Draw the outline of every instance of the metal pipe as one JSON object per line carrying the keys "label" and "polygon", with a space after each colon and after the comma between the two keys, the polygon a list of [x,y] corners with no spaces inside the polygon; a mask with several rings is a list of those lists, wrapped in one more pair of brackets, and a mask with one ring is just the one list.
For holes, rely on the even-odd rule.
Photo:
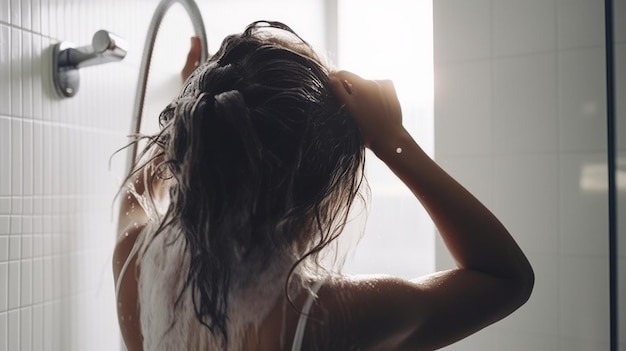
{"label": "metal pipe", "polygon": [[[140,130],[148,78],[151,60],[155,42],[160,25],[165,15],[171,6],[176,3],[180,3],[186,11],[192,23],[193,28],[196,34],[200,38],[201,44],[201,62],[205,62],[208,57],[208,51],[206,31],[199,8],[194,0],[163,0],[158,4],[149,26],[142,56],[134,106],[131,123],[131,134],[137,134]],[[134,144],[129,151],[130,152],[127,163],[126,175],[131,171],[137,152],[137,144]]]}

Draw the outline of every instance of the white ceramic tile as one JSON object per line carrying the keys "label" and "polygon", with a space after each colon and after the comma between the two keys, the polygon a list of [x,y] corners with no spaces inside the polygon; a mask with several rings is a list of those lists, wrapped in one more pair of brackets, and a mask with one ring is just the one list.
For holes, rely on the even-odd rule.
{"label": "white ceramic tile", "polygon": [[43,259],[37,258],[33,260],[33,274],[32,278],[33,278],[32,284],[33,290],[33,303],[36,304],[40,303],[44,301],[44,296],[43,292],[44,288],[44,281],[43,274],[44,272]]}
{"label": "white ceramic tile", "polygon": [[[10,237],[2,235],[4,236],[0,236],[0,262],[8,261],[9,257],[9,238]],[[0,282],[2,282],[1,278]]]}
{"label": "white ceramic tile", "polygon": [[615,45],[615,82],[616,126],[617,149],[622,151],[626,151],[626,98],[623,97],[626,96],[626,43],[624,43]]}
{"label": "white ceramic tile", "polygon": [[489,57],[491,53],[491,5],[489,0],[479,0],[470,2],[461,0],[439,0],[433,2],[433,18],[434,54],[435,62],[439,63]]}
{"label": "white ceramic tile", "polygon": [[[53,106],[56,106],[57,102],[57,98],[55,94],[52,82],[52,78],[50,74],[45,74],[45,72],[49,72],[49,68],[52,66],[52,59],[51,55],[42,54],[39,64],[41,72],[43,72],[41,76],[42,102],[42,109],[41,116],[44,121],[54,121],[53,110]],[[52,42],[49,38],[43,37],[42,36],[41,41],[42,53],[49,52]]]}
{"label": "white ceramic tile", "polygon": [[7,322],[8,314],[6,313],[0,313],[0,351],[8,351],[8,320]]}
{"label": "white ceramic tile", "polygon": [[40,0],[41,13],[40,20],[41,21],[40,26],[41,26],[40,33],[43,35],[49,35],[50,33],[49,23],[50,9],[49,4],[49,0]]}
{"label": "white ceramic tile", "polygon": [[20,337],[19,329],[20,317],[18,309],[8,312],[8,330],[7,328],[8,334],[7,340],[8,346],[8,350],[20,350],[20,343],[19,345]]}
{"label": "white ceramic tile", "polygon": [[491,63],[487,61],[472,61],[474,62],[441,65],[436,67],[435,76],[435,141],[435,151],[437,155],[464,155],[489,154],[492,150],[492,120],[491,108],[492,104],[491,75]]}
{"label": "white ceramic tile", "polygon": [[558,252],[558,216],[559,200],[558,171],[559,167],[557,155],[552,154],[539,154],[535,155],[520,155],[494,156],[493,195],[494,199],[492,211],[503,223],[524,250],[545,253],[553,253]]}
{"label": "white ceramic tile", "polygon": [[[43,212],[40,207],[36,206],[42,204],[42,200],[41,202],[40,199],[36,199],[35,204],[35,209],[36,215],[33,216],[33,232],[40,238],[41,234],[44,231],[43,226],[43,218],[41,214]],[[34,256],[37,257],[41,256],[43,253],[43,242],[39,239],[34,241],[34,246],[33,248]]]}
{"label": "white ceramic tile", "polygon": [[33,240],[33,236],[30,234],[22,234],[21,236],[20,234],[21,240],[21,259],[25,259],[32,258]]}
{"label": "white ceramic tile", "polygon": [[[51,195],[53,192],[53,188],[52,181],[54,176],[53,163],[52,157],[53,141],[52,132],[53,126],[49,125],[43,125],[43,172],[46,176],[43,177],[43,195]],[[50,199],[46,199],[45,205]],[[46,211],[47,207],[44,207],[44,211]]]}
{"label": "white ceramic tile", "polygon": [[[0,262],[0,313],[5,312],[8,306],[8,263],[4,262]],[[0,340],[4,340],[1,337]],[[1,328],[0,331],[1,334]]]}
{"label": "white ceramic tile", "polygon": [[[21,215],[22,214],[23,206],[23,198],[21,197],[12,197],[11,200],[11,214],[17,215]],[[15,234],[19,234],[21,233],[21,229],[15,230],[15,227],[12,222],[11,227],[11,233]],[[21,219],[21,217],[14,217],[14,219]],[[22,222],[20,221],[14,221],[17,222]]]}
{"label": "white ceramic tile", "polygon": [[597,154],[579,154],[573,153],[560,155],[560,178],[559,182],[560,190],[560,245],[563,253],[570,254],[585,254],[608,255],[608,221],[607,162],[606,155],[601,153]]}
{"label": "white ceramic tile", "polygon": [[503,341],[499,333],[495,333],[493,329],[488,327],[460,341],[446,347],[440,350],[447,351],[456,351],[479,350],[497,350],[502,349],[502,343]]}
{"label": "white ceramic tile", "polygon": [[33,311],[32,344],[32,351],[43,351],[44,349],[43,339],[44,329],[44,323],[43,325],[44,318],[43,314],[44,310],[42,305],[33,305]]}
{"label": "white ceramic tile", "polygon": [[20,351],[32,351],[32,307],[27,307],[20,310]]}
{"label": "white ceramic tile", "polygon": [[43,276],[44,278],[43,282],[44,290],[44,301],[49,301],[53,299],[53,289],[54,285],[53,274],[53,265],[51,257],[44,257],[44,272]]}
{"label": "white ceramic tile", "polygon": [[[11,213],[11,198],[9,197],[1,197],[0,200],[0,214],[5,215],[10,215]],[[6,234],[10,233],[10,224],[5,216],[0,216],[0,234]]]}
{"label": "white ceramic tile", "polygon": [[556,150],[558,145],[558,124],[556,82],[556,59],[553,53],[494,60],[493,109],[493,129],[494,153],[508,154],[512,152],[552,152]]}
{"label": "white ceramic tile", "polygon": [[20,305],[20,265],[19,261],[12,261],[8,263],[8,309],[17,309]]}
{"label": "white ceramic tile", "polygon": [[32,260],[25,260],[21,261],[20,274],[21,272],[20,284],[21,282],[20,291],[20,302],[22,307],[32,305]]}
{"label": "white ceramic tile", "polygon": [[5,115],[9,115],[11,111],[11,91],[10,66],[12,50],[11,42],[10,27],[0,23],[0,114]]}
{"label": "white ceramic tile", "polygon": [[70,165],[70,157],[68,157],[70,153],[69,140],[69,134],[67,128],[59,128],[59,153],[64,156],[59,158],[58,168],[59,173],[57,173],[59,176],[59,188],[60,194],[68,194],[70,185],[69,183]]}
{"label": "white ceramic tile", "polygon": [[[10,221],[10,234],[17,235],[21,234],[22,232],[22,216],[20,215],[12,215],[12,217]],[[12,210],[16,209],[15,203],[16,203],[15,199],[13,199]]]}
{"label": "white ceramic tile", "polygon": [[66,272],[63,268],[66,268],[62,265],[62,261],[65,256],[61,256],[57,255],[52,258],[53,268],[52,272],[53,274],[53,278],[54,284],[52,284],[52,291],[53,289],[52,295],[54,299],[59,299],[63,297],[64,290],[68,286],[65,284],[67,270]]}
{"label": "white ceramic tile", "polygon": [[614,36],[615,41],[619,43],[626,43],[626,21],[624,21],[623,13],[626,13],[626,0],[613,0],[614,26],[615,35]]}
{"label": "white ceramic tile", "polygon": [[18,119],[11,119],[11,150],[12,154],[11,161],[11,191],[12,195],[22,195],[23,191],[22,177],[23,175],[23,163],[22,152],[23,148],[22,125],[22,121]]}
{"label": "white ceramic tile", "polygon": [[[49,174],[52,180],[52,194],[58,195],[62,194],[61,191],[61,183],[62,179],[60,175],[61,175],[62,171],[61,164],[61,160],[65,158],[65,155],[62,155],[62,150],[60,146],[61,135],[60,130],[63,128],[59,126],[53,126],[52,131],[52,138],[57,141],[52,143],[52,154],[51,173]],[[57,203],[54,207],[58,210],[60,208]],[[59,197],[55,197],[53,201],[58,201]]]}
{"label": "white ceramic tile", "polygon": [[22,50],[21,65],[22,100],[22,115],[26,118],[33,118],[33,101],[32,69],[33,60],[32,53],[32,33],[24,31],[22,34],[22,42],[21,46]]}
{"label": "white ceramic tile", "polygon": [[[42,257],[44,252],[43,247],[43,235],[39,233],[43,231],[40,224],[39,227],[35,226],[33,232],[35,233],[33,236],[33,258],[37,258]],[[39,220],[35,222],[37,222],[41,223],[43,221]],[[38,216],[37,216],[34,218],[42,218]]]}
{"label": "white ceramic tile", "polygon": [[21,15],[21,27],[28,30],[32,29],[32,23],[31,19],[32,13],[31,4],[31,0],[21,0],[20,3],[21,3],[21,7],[20,11]]}
{"label": "white ceramic tile", "polygon": [[10,72],[11,96],[11,115],[13,116],[22,117],[22,92],[21,69],[22,51],[21,49],[22,33],[19,29],[12,28],[10,29],[11,41],[11,55],[10,66],[11,74]]}
{"label": "white ceramic tile", "polygon": [[593,48],[564,51],[560,52],[558,62],[558,79],[560,142],[561,151],[605,151],[607,146],[606,99],[605,57],[603,48]]}
{"label": "white ceramic tile", "polygon": [[505,0],[493,0],[493,49],[496,56],[523,54],[554,50],[556,46],[556,6],[554,0],[529,0],[525,1]]}
{"label": "white ceramic tile", "polygon": [[[564,351],[605,351],[610,350],[610,347],[608,339],[609,332],[607,330],[606,335],[606,340],[600,341],[594,341],[582,340],[578,338],[570,337],[562,337],[559,343],[560,347],[559,350]],[[622,350],[619,347],[618,350]]]}
{"label": "white ceramic tile", "polygon": [[31,14],[32,31],[35,33],[41,33],[41,1],[43,0],[32,0],[31,6],[31,10],[32,16]]}
{"label": "white ceramic tile", "polygon": [[12,235],[10,236],[9,237],[9,259],[12,260],[16,260],[20,259],[21,253],[21,239],[19,235]]}
{"label": "white ceramic tile", "polygon": [[[30,121],[24,121],[23,125],[22,134],[22,141],[23,148],[22,152],[23,160],[23,168],[22,174],[23,194],[26,195],[33,195],[33,123]],[[32,203],[29,209],[32,212]]]}
{"label": "white ceramic tile", "polygon": [[559,289],[561,293],[560,306],[560,316],[561,336],[568,337],[589,341],[606,341],[609,324],[609,303],[608,256],[562,255],[560,267],[561,272]]}
{"label": "white ceramic tile", "polygon": [[[11,147],[12,143],[11,136],[11,119],[0,117],[0,164],[5,165],[11,165]],[[0,171],[0,196],[6,196],[11,195],[11,170],[6,167],[2,167]]]}
{"label": "white ceramic tile", "polygon": [[10,2],[10,23],[17,27],[21,26],[21,1],[19,0],[9,0]]}
{"label": "white ceramic tile", "polygon": [[[496,330],[491,330],[492,335],[498,337],[502,340],[499,344],[498,350],[516,351],[541,350],[549,351],[558,350],[559,338],[556,334],[546,333],[530,333],[513,330],[504,331],[500,329]],[[489,349],[480,349],[484,351]]]}
{"label": "white ceramic tile", "polygon": [[[5,215],[1,215],[3,216],[0,216],[0,235],[5,235],[10,233],[10,217]],[[0,200],[0,204],[2,204],[3,201]]]}
{"label": "white ceramic tile", "polygon": [[[33,179],[33,195],[39,196],[43,195],[43,185],[45,176],[43,166],[43,126],[39,123],[34,123],[33,128],[33,141],[32,145],[33,155],[33,171],[32,175]],[[41,202],[41,199],[35,197],[35,202],[34,207],[37,208],[38,202]],[[35,211],[35,213],[41,213],[36,211]]]}
{"label": "white ceramic tile", "polygon": [[604,3],[594,0],[557,0],[558,36],[558,40],[559,48],[567,49],[594,46],[604,46],[604,42],[605,38],[604,33],[605,20],[604,15]]}
{"label": "white ceramic tile", "polygon": [[11,16],[10,7],[10,2],[7,0],[3,0],[1,1],[0,2],[0,22],[9,23],[10,21]]}
{"label": "white ceramic tile", "polygon": [[44,326],[43,345],[53,345],[53,339],[55,331],[54,329],[55,325],[54,312],[53,303],[44,304]]}
{"label": "white ceramic tile", "polygon": [[42,76],[43,72],[48,72],[48,68],[46,65],[46,70],[43,70],[43,63],[48,61],[44,60],[44,56],[48,56],[48,51],[42,52],[42,38],[38,35],[32,35],[32,59],[31,63],[32,75],[32,100],[33,118],[38,119],[42,119],[43,107],[42,108],[43,92],[43,83]]}

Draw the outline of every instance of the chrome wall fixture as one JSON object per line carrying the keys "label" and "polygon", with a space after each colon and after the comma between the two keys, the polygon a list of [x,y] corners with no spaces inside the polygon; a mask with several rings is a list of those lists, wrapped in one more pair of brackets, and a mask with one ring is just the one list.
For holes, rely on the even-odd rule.
{"label": "chrome wall fixture", "polygon": [[53,85],[59,97],[64,98],[73,97],[78,91],[80,84],[80,80],[79,69],[90,66],[119,61],[123,59],[127,53],[127,42],[120,37],[112,33],[105,30],[99,30],[93,36],[91,45],[76,47],[72,43],[66,42],[61,42],[54,45],[53,50],[52,65],[53,63],[52,71]]}

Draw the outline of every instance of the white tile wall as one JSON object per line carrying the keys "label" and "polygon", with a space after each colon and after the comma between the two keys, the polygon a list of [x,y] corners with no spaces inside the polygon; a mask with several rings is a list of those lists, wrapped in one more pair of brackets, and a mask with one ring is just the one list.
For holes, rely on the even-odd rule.
{"label": "white tile wall", "polygon": [[543,52],[511,57],[493,59],[493,103],[492,107],[493,121],[493,152],[506,154],[515,153],[538,152],[554,152],[558,145],[558,124],[556,80],[556,56],[554,52]]}
{"label": "white tile wall", "polygon": [[589,48],[567,50],[559,53],[558,62],[559,143],[562,151],[606,151],[606,133],[607,129],[606,116],[606,82],[604,74],[606,70],[604,50],[603,45]]}
{"label": "white tile wall", "polygon": [[605,35],[603,27],[596,24],[600,23],[604,23],[604,6],[599,6],[598,2],[594,0],[557,0],[557,23],[558,43],[559,49],[565,49],[604,46]]}
{"label": "white tile wall", "polygon": [[[492,107],[493,94],[490,88],[492,80],[492,68],[490,62],[485,60],[473,60],[468,62],[444,64],[446,69],[442,69],[435,83],[435,93],[438,97],[435,101],[437,113],[435,121],[435,139],[440,141],[437,144],[437,155],[458,154],[460,150],[455,146],[460,144],[466,146],[461,150],[469,155],[482,155],[490,153],[492,149],[493,138],[492,131],[493,127],[491,105]],[[455,130],[455,133],[449,133],[450,130]]]}
{"label": "white tile wall", "polygon": [[486,20],[492,23],[490,35],[493,39],[493,54],[498,56],[525,55],[532,53],[550,51],[554,50],[556,42],[556,5],[555,0],[529,0],[525,1],[505,0],[492,0],[492,17]]}
{"label": "white tile wall", "polygon": [[[535,269],[536,277],[535,289],[528,303],[508,318],[446,349],[455,350],[607,350],[609,337],[608,270],[608,199],[606,191],[606,108],[604,49],[604,8],[602,2],[590,0],[534,0],[521,2],[512,0],[470,1],[439,0],[434,3],[435,80],[435,158],[491,208],[510,230],[528,256]],[[448,268],[452,263],[441,241],[436,240],[437,268]],[[626,121],[621,108],[619,133],[626,138]],[[624,65],[618,68],[618,85],[625,87]],[[622,308],[622,345],[626,339],[624,324],[626,308]],[[463,32],[459,24],[473,24],[479,17],[481,22]],[[616,10],[626,8],[626,0],[616,0]],[[619,44],[617,50],[620,58],[626,50]],[[618,98],[618,106],[625,106],[622,93]],[[626,202],[625,192],[620,192],[620,200]],[[626,38],[625,33],[619,33],[616,38]],[[617,28],[625,28],[623,19]],[[626,143],[622,137],[620,151]]]}
{"label": "white tile wall", "polygon": [[[438,62],[461,61],[491,57],[491,39],[492,35],[491,22],[492,5],[490,0],[465,1],[461,0],[447,0],[437,2],[437,10],[433,14],[435,23],[446,23],[437,28],[437,38],[434,42],[434,52]],[[455,21],[449,21],[452,16]]]}
{"label": "white tile wall", "polygon": [[[118,157],[112,170],[108,170],[108,157],[127,140],[139,62],[147,27],[157,0],[135,2],[131,5],[122,0],[102,2],[96,0],[76,2],[45,0],[0,0],[0,350],[116,350],[119,345],[109,261],[114,240],[111,206],[124,163],[124,154]],[[121,62],[81,70],[81,88],[74,99],[59,100],[54,94],[50,80],[51,45],[61,40],[68,40],[83,45],[90,43],[92,34],[99,29],[109,29],[129,41],[129,56]]]}

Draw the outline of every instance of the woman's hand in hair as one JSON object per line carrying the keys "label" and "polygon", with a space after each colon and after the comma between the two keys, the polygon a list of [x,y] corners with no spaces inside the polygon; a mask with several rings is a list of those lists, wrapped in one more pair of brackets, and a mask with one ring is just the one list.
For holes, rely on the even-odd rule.
{"label": "woman's hand in hair", "polygon": [[402,113],[392,80],[366,80],[355,74],[347,71],[340,71],[330,74],[330,80],[333,92],[338,99],[343,102],[360,127],[366,146],[376,153],[389,149],[395,150],[397,146],[396,140],[406,133],[402,125]]}
{"label": "woman's hand in hair", "polygon": [[191,44],[189,52],[187,56],[186,62],[181,72],[182,81],[186,81],[193,71],[199,66],[201,57],[201,43],[199,37],[193,36],[195,37],[191,37]]}

